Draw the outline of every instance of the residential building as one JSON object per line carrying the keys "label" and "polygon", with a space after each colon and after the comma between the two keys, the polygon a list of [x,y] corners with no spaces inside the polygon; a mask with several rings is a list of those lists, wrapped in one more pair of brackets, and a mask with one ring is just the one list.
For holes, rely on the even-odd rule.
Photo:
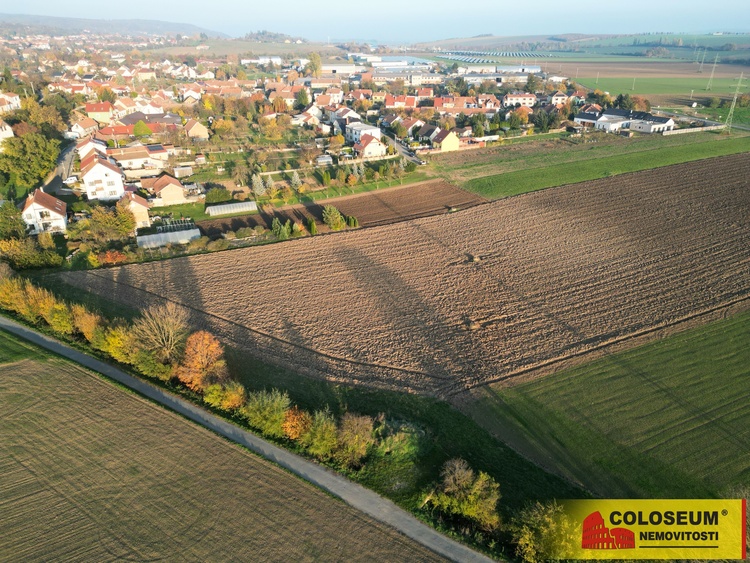
{"label": "residential building", "polygon": [[513,92],[506,94],[503,98],[503,104],[506,108],[509,107],[519,106],[524,107],[533,107],[537,102],[537,98],[534,94],[523,92]]}
{"label": "residential building", "polygon": [[79,138],[85,138],[94,134],[98,129],[98,123],[92,118],[84,116],[78,121],[72,125],[70,130]]}
{"label": "residential building", "polygon": [[43,232],[56,233],[65,233],[67,226],[66,203],[45,192],[41,189],[37,189],[32,193],[28,195],[23,205],[22,212],[22,217],[28,228],[30,234],[38,234]]}
{"label": "residential building", "polygon": [[194,119],[189,119],[184,127],[185,131],[189,138],[200,141],[204,141],[209,139],[209,132],[207,128],[200,123]]}
{"label": "residential building", "polygon": [[10,125],[9,125],[4,121],[0,119],[0,152],[3,152],[3,143],[5,139],[14,137],[14,133]]}
{"label": "residential building", "polygon": [[441,151],[442,152],[446,152],[458,150],[460,142],[458,136],[451,131],[441,130],[432,140],[432,144],[433,148]]}
{"label": "residential building", "polygon": [[89,155],[86,159],[81,161],[81,179],[86,189],[88,200],[94,200],[111,201],[120,199],[124,193],[123,173],[120,168],[106,159],[94,153]]}
{"label": "residential building", "polygon": [[87,103],[85,106],[85,110],[88,117],[93,119],[101,124],[108,125],[110,124],[116,114],[114,107],[110,102],[103,102],[99,103]]}
{"label": "residential building", "polygon": [[367,134],[363,134],[359,142],[354,144],[354,151],[362,158],[380,158],[386,155],[387,148],[379,139]]}
{"label": "residential building", "polygon": [[146,228],[151,226],[151,222],[148,210],[149,210],[150,206],[147,200],[140,196],[132,192],[126,192],[120,200],[127,202],[130,210],[133,214],[136,222],[136,228]]}
{"label": "residential building", "polygon": [[0,115],[12,111],[16,110],[21,109],[21,104],[20,97],[18,94],[6,92],[0,92]]}
{"label": "residential building", "polygon": [[182,204],[188,202],[185,193],[185,189],[182,183],[177,179],[165,173],[155,178],[141,178],[141,186],[155,196],[156,199],[154,203],[158,207]]}
{"label": "residential building", "polygon": [[354,122],[346,125],[345,134],[346,141],[353,144],[360,143],[361,139],[363,135],[369,135],[377,139],[380,139],[382,134],[380,129],[376,126],[360,122]]}

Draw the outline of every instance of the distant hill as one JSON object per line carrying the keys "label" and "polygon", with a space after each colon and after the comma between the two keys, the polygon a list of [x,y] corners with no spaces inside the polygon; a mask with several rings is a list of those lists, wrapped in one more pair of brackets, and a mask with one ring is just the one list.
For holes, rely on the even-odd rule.
{"label": "distant hill", "polygon": [[117,19],[109,20],[11,14],[0,14],[0,29],[4,32],[14,31],[28,33],[54,34],[61,33],[77,33],[85,30],[96,33],[114,33],[124,35],[154,35],[179,34],[191,36],[198,35],[202,33],[211,37],[229,37],[225,34],[190,24],[138,19]]}

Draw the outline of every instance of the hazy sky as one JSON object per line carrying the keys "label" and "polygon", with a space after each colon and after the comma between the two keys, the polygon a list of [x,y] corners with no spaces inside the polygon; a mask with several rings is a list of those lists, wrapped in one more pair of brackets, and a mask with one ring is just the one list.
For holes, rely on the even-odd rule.
{"label": "hazy sky", "polygon": [[[0,13],[9,10],[18,13],[101,19],[153,19],[190,23],[235,36],[261,29],[297,35],[314,40],[372,39],[382,42],[401,43],[489,34],[508,36],[538,34],[575,33],[704,32],[721,31],[750,32],[750,0],[631,0],[627,2],[538,0],[524,4],[497,1],[464,3],[453,0],[430,0],[426,2],[405,0],[381,0],[369,3],[322,3],[305,0],[288,0],[284,2],[233,0],[210,2],[203,0],[183,0],[179,2],[143,0],[92,3],[88,0],[27,0],[23,3],[0,8]],[[363,8],[368,5],[372,7],[367,14]]]}

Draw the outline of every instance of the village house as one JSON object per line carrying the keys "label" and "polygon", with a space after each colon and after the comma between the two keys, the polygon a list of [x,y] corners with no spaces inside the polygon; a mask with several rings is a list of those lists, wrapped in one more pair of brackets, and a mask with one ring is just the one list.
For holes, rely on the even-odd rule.
{"label": "village house", "polygon": [[147,200],[140,196],[132,192],[126,192],[120,200],[128,203],[128,207],[133,214],[136,222],[136,228],[146,228],[151,226],[151,220],[149,214],[149,210],[150,206]]}
{"label": "village house", "polygon": [[153,158],[145,146],[134,146],[136,147],[113,148],[107,150],[107,155],[111,158],[116,161],[119,166],[124,170],[131,170],[153,168],[163,168],[164,164],[160,159]]}
{"label": "village house", "polygon": [[12,93],[0,92],[0,115],[12,111],[16,110],[21,109],[21,103],[20,98],[18,94]]}
{"label": "village house", "polygon": [[361,137],[359,142],[354,144],[354,150],[360,158],[368,159],[371,158],[381,158],[386,155],[387,147],[378,139],[369,134],[363,134]]}
{"label": "village house", "polygon": [[454,151],[459,149],[460,142],[458,136],[450,131],[442,130],[432,138],[432,148],[444,152]]}
{"label": "village house", "polygon": [[10,125],[9,125],[4,121],[0,119],[0,153],[3,152],[3,143],[5,139],[14,137],[14,133]]}
{"label": "village house", "polygon": [[29,194],[24,202],[22,210],[22,217],[29,230],[29,234],[35,235],[43,232],[56,233],[65,233],[67,226],[66,203],[45,192],[41,189],[36,189],[33,193]]}
{"label": "village house", "polygon": [[109,125],[115,116],[116,113],[113,105],[109,102],[103,102],[99,103],[87,103],[85,106],[85,111],[88,117],[96,121],[101,124]]}
{"label": "village house", "polygon": [[106,159],[101,157],[97,153],[92,153],[85,159],[81,161],[81,179],[86,189],[87,196],[89,200],[113,201],[121,199],[124,192],[123,174],[120,168]]}
{"label": "village house", "polygon": [[141,186],[155,197],[154,206],[158,207],[182,204],[187,202],[184,185],[178,180],[168,174],[164,173],[157,177],[141,179]]}
{"label": "village house", "polygon": [[200,123],[194,119],[189,119],[184,127],[184,129],[188,137],[194,140],[199,141],[207,141],[209,138],[209,132],[207,128]]}
{"label": "village house", "polygon": [[534,94],[523,92],[512,92],[507,94],[503,98],[503,104],[506,108],[515,106],[528,107],[533,107],[537,102],[537,98]]}
{"label": "village house", "polygon": [[362,136],[369,135],[379,140],[382,134],[380,129],[376,126],[360,122],[354,122],[346,125],[345,134],[346,141],[352,144],[360,143]]}
{"label": "village house", "polygon": [[78,138],[85,138],[95,134],[99,127],[97,122],[92,118],[84,116],[70,127],[70,131]]}
{"label": "village house", "polygon": [[574,122],[586,127],[592,127],[610,133],[617,133],[623,130],[635,131],[650,134],[673,130],[676,123],[671,118],[655,116],[649,113],[615,108],[609,108],[599,112],[590,111],[578,113],[574,118]]}

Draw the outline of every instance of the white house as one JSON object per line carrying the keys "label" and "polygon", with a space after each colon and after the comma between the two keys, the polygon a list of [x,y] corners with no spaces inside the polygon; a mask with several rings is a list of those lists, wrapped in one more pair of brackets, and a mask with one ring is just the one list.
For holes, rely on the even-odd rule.
{"label": "white house", "polygon": [[86,188],[87,196],[90,201],[96,199],[106,201],[119,200],[124,193],[123,174],[120,168],[105,159],[95,154],[91,154],[86,160],[82,162],[81,178]]}
{"label": "white house", "polygon": [[354,122],[346,125],[345,134],[346,141],[353,144],[359,143],[363,135],[369,135],[379,140],[381,139],[381,130],[376,126],[360,122]]}
{"label": "white house", "polygon": [[21,101],[19,95],[14,93],[10,93],[0,92],[0,115],[12,111],[21,109]]}
{"label": "white house", "polygon": [[22,217],[29,229],[29,234],[38,234],[42,232],[57,233],[65,233],[67,226],[66,203],[45,192],[41,189],[37,189],[33,193],[28,195],[24,203],[22,210]]}
{"label": "white house", "polygon": [[0,152],[3,152],[3,143],[5,139],[14,137],[14,133],[10,125],[0,119]]}
{"label": "white house", "polygon": [[505,107],[513,107],[517,105],[524,107],[533,107],[537,102],[537,98],[534,94],[523,92],[510,92],[503,97],[503,103]]}
{"label": "white house", "polygon": [[378,139],[368,134],[363,134],[359,143],[354,144],[354,151],[362,158],[377,158],[385,156],[387,149],[385,145]]}

